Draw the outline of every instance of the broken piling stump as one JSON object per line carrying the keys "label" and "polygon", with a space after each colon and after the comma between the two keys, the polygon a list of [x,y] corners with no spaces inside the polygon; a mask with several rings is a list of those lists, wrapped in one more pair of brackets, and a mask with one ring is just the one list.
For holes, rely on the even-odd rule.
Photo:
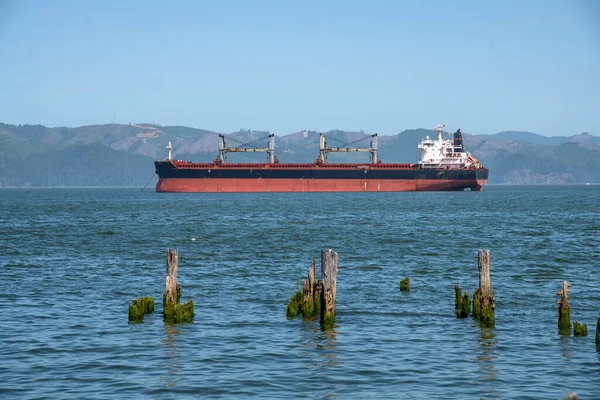
{"label": "broken piling stump", "polygon": [[490,250],[479,250],[478,255],[479,283],[479,288],[474,289],[473,300],[473,317],[484,325],[493,327],[495,322],[495,299],[493,289],[491,288],[490,277]]}
{"label": "broken piling stump", "polygon": [[308,318],[312,317],[315,315],[320,314],[321,302],[320,295],[319,291],[319,297],[315,297],[317,284],[316,277],[316,271],[315,260],[313,259],[311,263],[311,267],[309,268],[308,273],[307,279],[303,280],[303,299],[302,305],[303,317]]}
{"label": "broken piling stump", "polygon": [[559,333],[562,335],[570,335],[571,324],[570,321],[570,306],[568,302],[568,294],[571,290],[568,288],[572,285],[567,282],[568,281],[563,281],[563,289],[556,294],[562,297],[557,301],[558,307],[558,323]]}
{"label": "broken piling stump", "polygon": [[410,291],[410,280],[407,276],[407,278],[402,279],[400,283],[400,290],[403,291]]}
{"label": "broken piling stump", "polygon": [[167,249],[166,282],[166,289],[163,298],[163,317],[165,322],[173,323],[192,322],[194,315],[194,309],[193,302],[190,298],[184,305],[180,304],[181,287],[177,281],[178,267],[178,255],[177,250]]}
{"label": "broken piling stump", "polygon": [[300,314],[302,314],[304,318],[309,318],[320,313],[320,296],[322,291],[317,291],[316,272],[315,261],[313,258],[311,265],[308,270],[307,279],[303,280],[303,291],[297,291],[291,298],[286,310],[286,316],[289,318],[293,318]]}
{"label": "broken piling stump", "polygon": [[470,311],[471,303],[468,293],[466,292],[462,296],[462,291],[458,285],[455,285],[455,309],[456,317],[460,319],[460,318],[464,318],[468,316]]}
{"label": "broken piling stump", "polygon": [[597,350],[600,351],[600,317],[597,318],[596,334],[595,339]]}
{"label": "broken piling stump", "polygon": [[321,254],[321,265],[322,279],[316,281],[316,270],[314,258],[308,271],[307,278],[303,282],[303,290],[295,293],[290,300],[286,309],[286,317],[293,318],[301,313],[305,319],[320,315],[322,321],[325,328],[332,326],[334,321],[335,311],[336,283],[338,267],[338,255],[330,250],[324,250]]}
{"label": "broken piling stump", "polygon": [[128,319],[133,322],[142,322],[145,315],[154,312],[154,299],[151,297],[143,297],[132,301],[129,306]]}
{"label": "broken piling stump", "polygon": [[588,335],[587,326],[586,324],[579,324],[578,322],[574,322],[573,325],[574,332],[574,336],[579,337],[586,336]]}

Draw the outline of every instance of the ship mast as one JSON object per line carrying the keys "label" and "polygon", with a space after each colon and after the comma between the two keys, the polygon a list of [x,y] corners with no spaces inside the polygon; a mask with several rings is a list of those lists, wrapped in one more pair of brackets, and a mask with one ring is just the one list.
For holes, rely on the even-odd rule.
{"label": "ship mast", "polygon": [[170,140],[168,143],[168,146],[166,147],[168,151],[168,161],[172,161],[172,144]]}
{"label": "ship mast", "polygon": [[445,123],[437,125],[434,129],[438,134],[438,140],[441,142],[443,140],[442,135],[444,126],[445,128]]}

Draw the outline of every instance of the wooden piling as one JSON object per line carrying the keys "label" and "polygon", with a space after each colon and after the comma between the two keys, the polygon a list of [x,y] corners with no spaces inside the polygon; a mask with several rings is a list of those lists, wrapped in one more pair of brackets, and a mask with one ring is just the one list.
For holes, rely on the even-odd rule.
{"label": "wooden piling", "polygon": [[310,318],[316,315],[320,314],[320,310],[322,287],[322,280],[316,281],[316,271],[315,260],[313,259],[308,270],[307,279],[303,280],[303,291],[297,291],[291,298],[286,310],[286,316],[289,318],[293,318],[300,314],[302,314],[304,318]]}
{"label": "wooden piling", "polygon": [[461,317],[462,318],[464,318],[468,316],[471,308],[471,301],[469,297],[468,292],[465,292],[462,300]]}
{"label": "wooden piling", "polygon": [[322,306],[323,302],[323,291],[324,293],[323,285],[323,281],[324,280],[320,279],[316,282],[314,289],[314,305],[315,315],[321,315]]}
{"label": "wooden piling", "polygon": [[455,285],[455,311],[457,318],[461,318],[462,300],[462,291],[460,287],[456,284]]}
{"label": "wooden piling", "polygon": [[166,280],[166,289],[163,301],[165,303],[178,303],[180,299],[180,294],[181,288],[177,281],[178,269],[178,253],[176,249],[172,250],[167,248]]}
{"label": "wooden piling", "polygon": [[321,251],[322,280],[323,288],[321,300],[321,319],[325,328],[333,326],[335,318],[336,304],[336,283],[338,268],[338,254],[329,249]]}
{"label": "wooden piling", "polygon": [[193,320],[194,312],[193,300],[189,300],[183,305],[179,304],[181,293],[181,287],[177,281],[178,267],[178,255],[177,250],[167,249],[166,278],[166,289],[163,298],[163,315],[165,322],[175,323],[190,322]]}
{"label": "wooden piling", "polygon": [[579,337],[587,336],[588,335],[587,326],[586,324],[579,324],[578,322],[574,322],[573,325],[574,332],[574,336]]}
{"label": "wooden piling", "polygon": [[336,284],[338,268],[338,254],[329,250],[323,250],[321,253],[321,267],[322,279],[316,281],[316,269],[314,258],[308,270],[307,279],[303,279],[303,287],[302,291],[297,291],[291,298],[286,310],[286,314],[288,318],[293,318],[301,313],[305,319],[320,315],[323,328],[327,329],[333,326],[335,315],[336,289]]}
{"label": "wooden piling", "polygon": [[[305,318],[311,317],[320,312],[320,310],[315,308],[315,297],[316,275],[316,271],[315,260],[313,259],[309,268],[307,278],[303,282],[303,298],[302,311]],[[320,301],[316,303],[320,306]]]}
{"label": "wooden piling", "polygon": [[570,321],[570,306],[568,302],[568,294],[571,290],[568,288],[572,285],[567,282],[568,281],[563,281],[563,288],[556,294],[562,297],[557,301],[558,307],[558,323],[559,333],[563,335],[570,335],[571,324]]}
{"label": "wooden piling", "polygon": [[407,276],[407,278],[402,279],[400,283],[400,290],[403,291],[410,291],[410,280]]}
{"label": "wooden piling", "polygon": [[598,351],[600,351],[600,317],[597,317],[596,335],[595,338],[596,346]]}
{"label": "wooden piling", "polygon": [[473,317],[478,320],[483,324],[487,326],[493,326],[495,322],[495,301],[494,292],[491,286],[490,275],[490,250],[479,250],[478,255],[479,283],[479,288],[474,289],[473,302]]}
{"label": "wooden piling", "polygon": [[143,297],[132,301],[129,306],[128,317],[129,321],[134,322],[142,322],[144,318],[145,314],[153,313],[154,309],[154,299],[151,297]]}
{"label": "wooden piling", "polygon": [[464,318],[468,316],[470,311],[471,303],[469,296],[467,292],[465,292],[463,297],[462,291],[458,285],[455,285],[455,309],[456,317],[460,319],[460,318]]}

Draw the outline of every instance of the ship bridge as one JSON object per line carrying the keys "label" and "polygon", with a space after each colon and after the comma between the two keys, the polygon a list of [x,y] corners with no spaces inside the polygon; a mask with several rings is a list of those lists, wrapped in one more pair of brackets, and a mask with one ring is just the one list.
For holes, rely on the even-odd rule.
{"label": "ship bridge", "polygon": [[448,132],[443,131],[445,124],[439,124],[433,130],[437,133],[437,139],[430,139],[428,135],[418,146],[421,153],[421,158],[418,164],[425,168],[463,168],[476,167],[479,163],[471,154],[464,149],[462,134],[460,128],[455,132],[453,139],[444,139],[443,134]]}

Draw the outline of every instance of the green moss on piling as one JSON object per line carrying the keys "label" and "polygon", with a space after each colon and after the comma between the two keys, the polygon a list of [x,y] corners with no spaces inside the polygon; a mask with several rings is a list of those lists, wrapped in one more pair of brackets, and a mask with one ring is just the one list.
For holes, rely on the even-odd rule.
{"label": "green moss on piling", "polygon": [[400,290],[403,291],[410,291],[410,280],[409,278],[405,278],[401,280],[400,285]]}
{"label": "green moss on piling", "polygon": [[321,320],[321,327],[323,331],[325,331],[334,328],[335,316],[334,314],[327,314],[329,315],[324,315]]}
{"label": "green moss on piling", "polygon": [[494,326],[495,322],[495,314],[493,309],[489,307],[481,307],[481,312],[479,320],[482,325],[490,327]]}
{"label": "green moss on piling", "polygon": [[473,318],[477,320],[479,320],[480,317],[482,313],[482,309],[481,304],[482,300],[481,295],[477,287],[474,291],[473,300]]}
{"label": "green moss on piling", "polygon": [[286,316],[289,318],[295,318],[298,314],[302,312],[303,298],[303,296],[301,291],[297,291],[292,297],[290,300],[286,310]]}
{"label": "green moss on piling", "polygon": [[320,294],[315,293],[315,295],[313,299],[313,315],[320,315],[321,309],[321,299]]}
{"label": "green moss on piling", "polygon": [[462,292],[458,285],[455,285],[455,311],[457,318],[461,318],[462,302]]}
{"label": "green moss on piling", "polygon": [[495,323],[495,314],[494,309],[492,305],[489,301],[485,302],[481,294],[480,290],[476,288],[474,292],[473,299],[473,318],[478,321],[479,321],[482,326],[487,327],[493,327]]}
{"label": "green moss on piling", "polygon": [[163,303],[164,308],[163,313],[164,321],[168,323],[183,323],[192,322],[194,317],[194,306],[193,302],[190,298],[185,304],[177,303]]}
{"label": "green moss on piling", "polygon": [[310,300],[304,301],[302,305],[302,313],[304,318],[309,318],[315,315],[314,298]]}
{"label": "green moss on piling", "polygon": [[465,292],[461,302],[460,317],[460,318],[464,318],[468,317],[470,311],[471,305],[471,301],[467,292]]}
{"label": "green moss on piling", "polygon": [[163,296],[163,318],[165,322],[170,323],[183,323],[192,322],[194,317],[194,305],[192,300],[190,299],[183,305],[179,302],[180,296],[180,287],[178,283],[177,288],[177,302],[171,302],[167,301],[166,292]]}
{"label": "green moss on piling", "polygon": [[573,325],[574,332],[574,336],[579,337],[586,336],[588,335],[587,326],[586,324],[579,324],[578,322],[574,322]]}
{"label": "green moss on piling", "polygon": [[181,313],[178,315],[178,319],[174,322],[176,323],[182,322],[190,322],[193,320],[194,316],[194,305],[192,300],[188,299],[186,303],[181,306]]}
{"label": "green moss on piling", "polygon": [[558,319],[558,323],[559,333],[562,335],[570,335],[571,330],[570,315],[570,307],[563,308],[559,304],[558,311],[559,315]]}
{"label": "green moss on piling", "polygon": [[471,306],[471,301],[467,292],[465,292],[463,297],[462,291],[458,285],[455,285],[455,313],[457,318],[466,318],[469,314]]}
{"label": "green moss on piling", "polygon": [[144,318],[145,314],[153,313],[154,309],[154,299],[151,297],[144,297],[132,301],[129,306],[129,310],[128,314],[129,321],[136,322],[142,322]]}

